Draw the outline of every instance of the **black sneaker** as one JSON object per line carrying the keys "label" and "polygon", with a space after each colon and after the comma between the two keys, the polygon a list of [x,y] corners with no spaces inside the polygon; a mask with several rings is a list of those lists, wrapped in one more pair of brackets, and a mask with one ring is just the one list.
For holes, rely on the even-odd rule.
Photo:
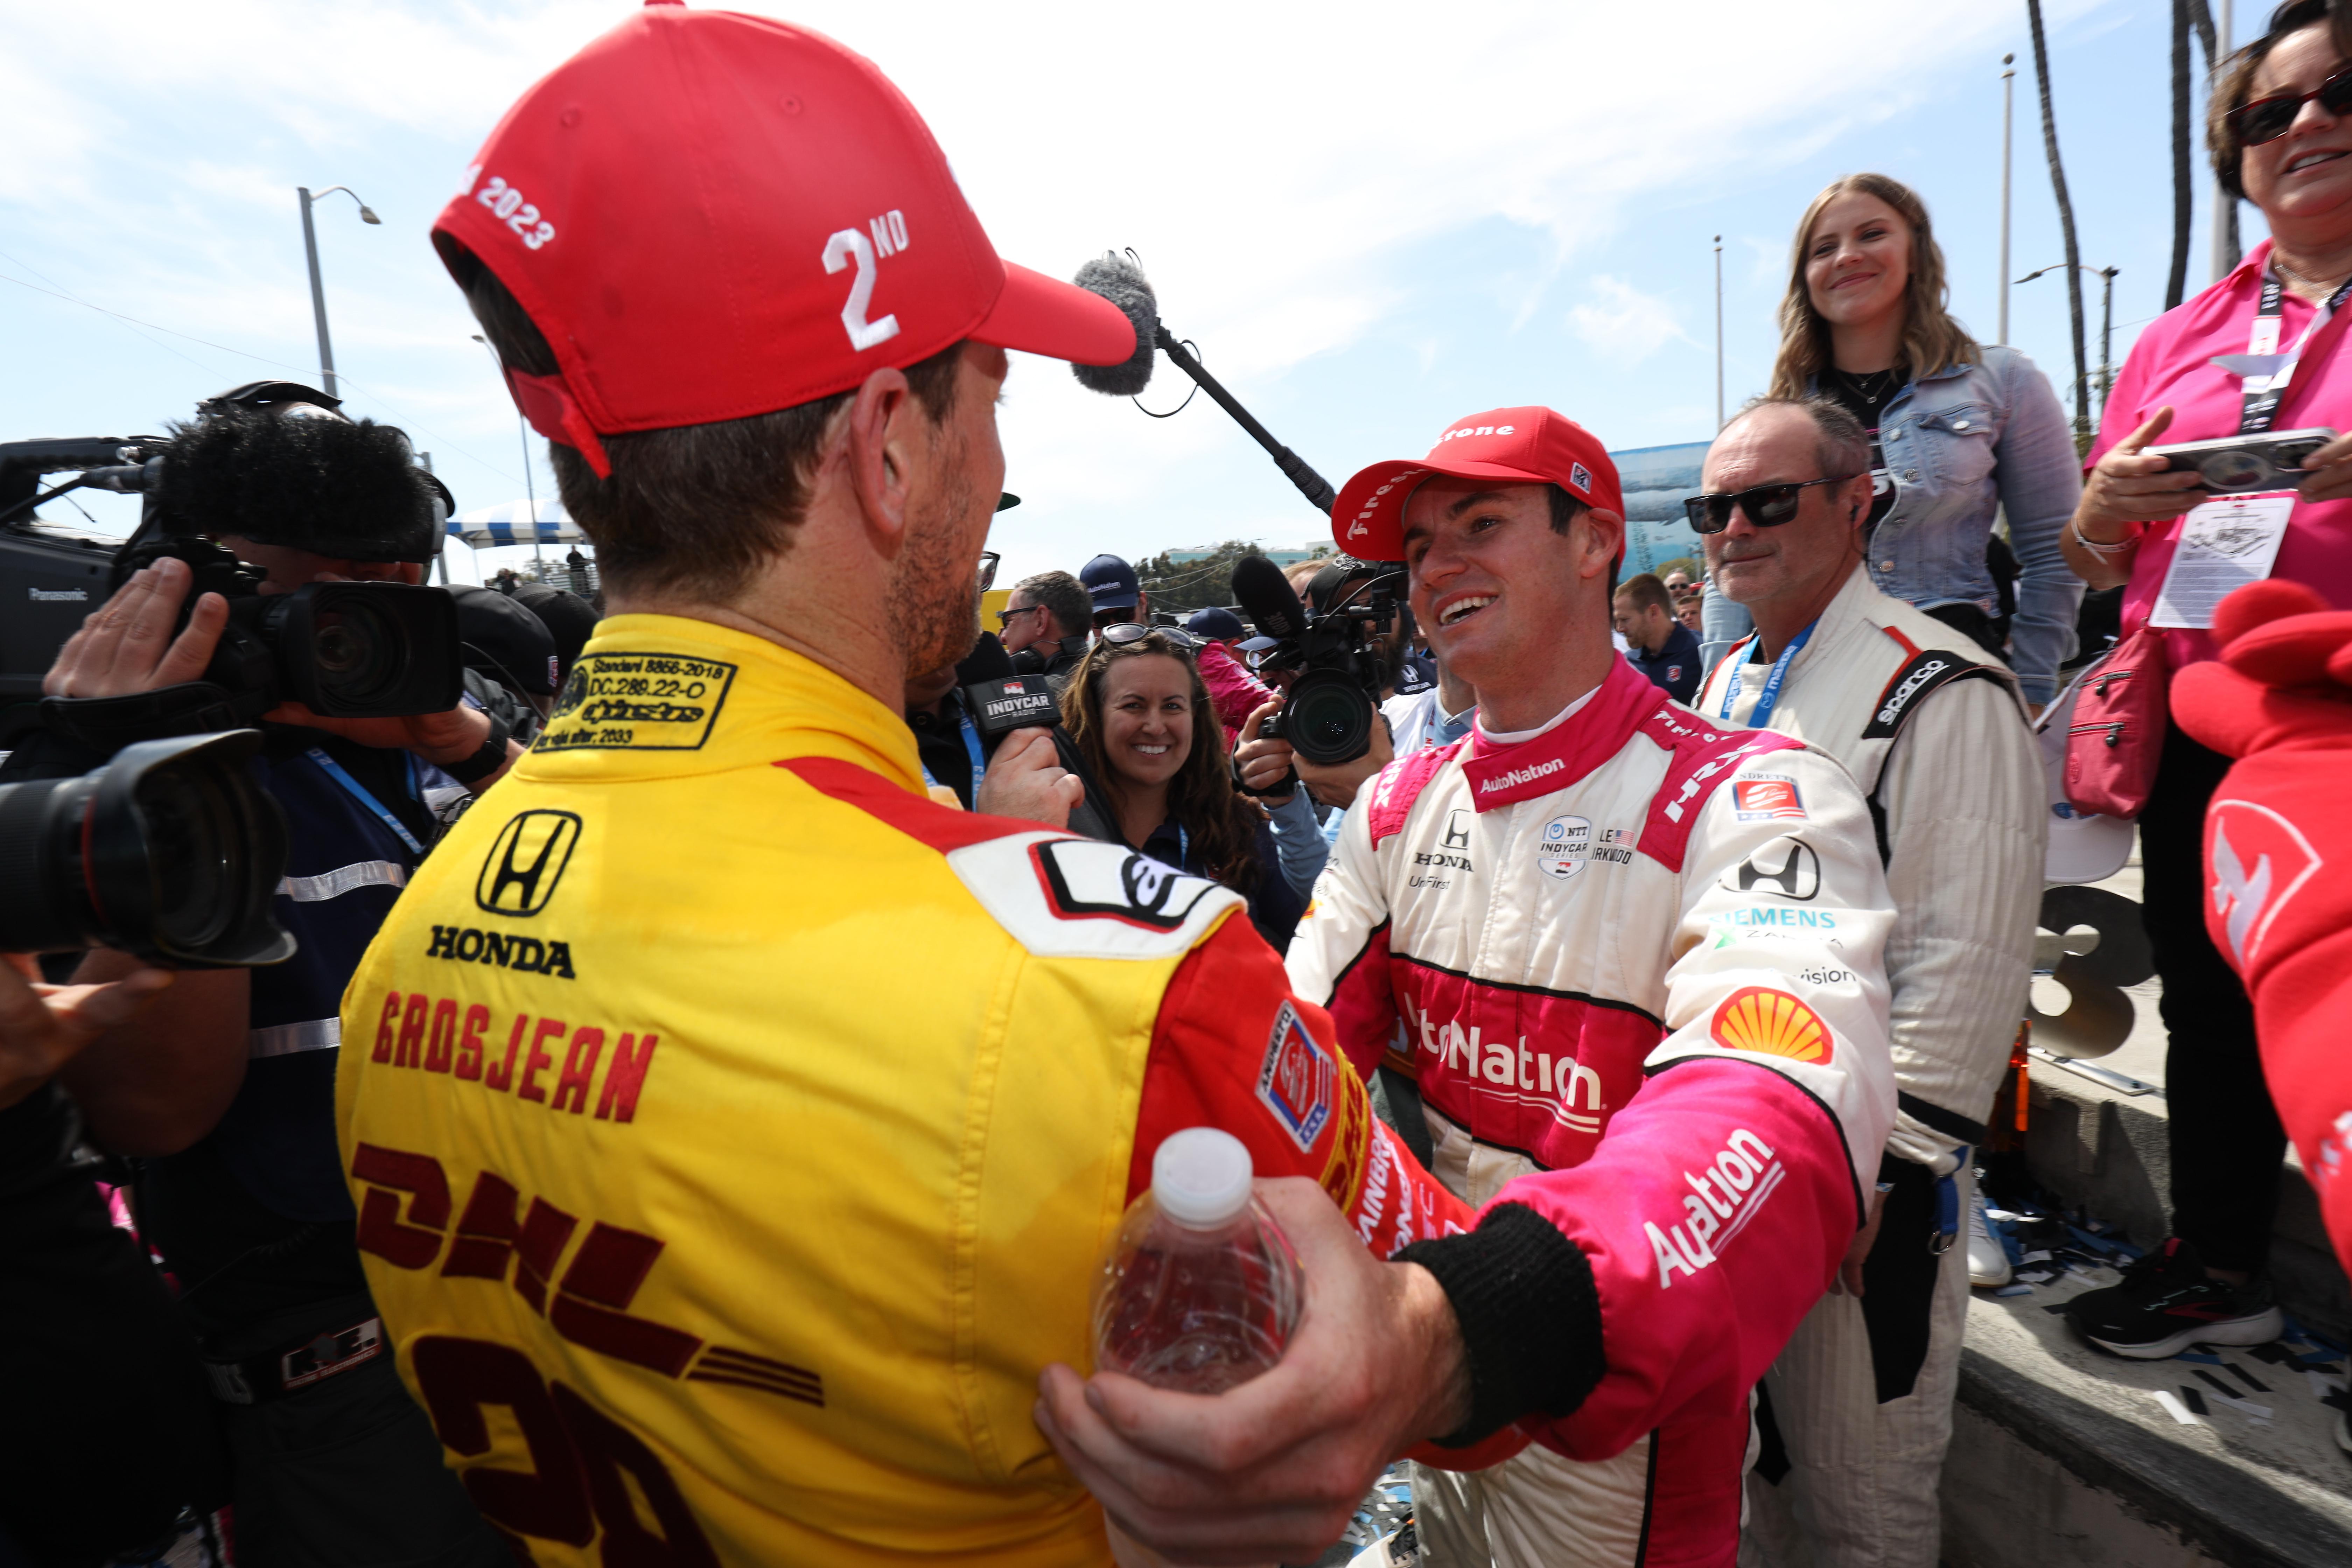
{"label": "black sneaker", "polygon": [[2122,1284],[2077,1295],[2066,1304],[2066,1316],[2084,1337],[2115,1353],[2138,1359],[2167,1359],[2200,1342],[2228,1345],[2258,1345],[2277,1339],[2285,1326],[2267,1280],[2259,1278],[2241,1287],[2209,1277],[2191,1246],[2177,1237],[2124,1268]]}

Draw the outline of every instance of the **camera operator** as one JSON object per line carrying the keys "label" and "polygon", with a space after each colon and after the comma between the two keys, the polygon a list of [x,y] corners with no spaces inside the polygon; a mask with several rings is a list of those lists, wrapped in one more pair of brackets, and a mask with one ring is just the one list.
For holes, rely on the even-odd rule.
{"label": "camera operator", "polygon": [[509,596],[485,587],[457,585],[446,590],[457,603],[467,695],[496,721],[504,724],[516,744],[526,749],[543,726],[561,685],[561,660],[547,624],[518,596]]}
{"label": "camera operator", "polygon": [[[289,701],[264,715],[268,741],[254,773],[285,815],[289,849],[275,915],[299,942],[297,956],[273,967],[184,973],[157,1005],[101,1035],[60,1075],[100,1144],[147,1161],[138,1190],[142,1224],[183,1284],[182,1305],[202,1344],[232,1460],[240,1561],[251,1564],[403,1562],[487,1565],[505,1555],[440,1458],[429,1426],[398,1384],[359,1264],[352,1205],[341,1176],[331,1123],[342,989],[437,828],[423,793],[440,774],[477,794],[502,776],[520,752],[492,716],[472,706],[394,718],[327,718]],[[205,593],[174,636],[193,574],[187,562],[168,555],[137,571],[63,647],[45,680],[44,729],[17,748],[0,778],[58,776],[95,766],[121,744],[192,727],[184,716],[216,705],[221,689],[203,680],[230,614],[219,594]],[[289,508],[314,518],[306,533],[273,526],[267,540],[212,527],[202,531],[265,574],[258,591],[275,596],[321,582],[418,583],[436,544],[430,493],[403,463],[391,468],[373,532],[333,509]],[[294,452],[331,491],[390,430],[367,425],[338,430],[272,428],[284,413],[238,408],[183,430],[165,465],[259,479],[239,467]],[[135,960],[102,950],[84,961],[76,979],[104,982],[130,973]]]}
{"label": "camera operator", "polygon": [[1092,609],[1087,588],[1067,572],[1053,571],[1033,575],[1015,584],[997,616],[1003,650],[1013,658],[1015,674],[1040,674],[1064,680],[1075,671],[1088,647]]}

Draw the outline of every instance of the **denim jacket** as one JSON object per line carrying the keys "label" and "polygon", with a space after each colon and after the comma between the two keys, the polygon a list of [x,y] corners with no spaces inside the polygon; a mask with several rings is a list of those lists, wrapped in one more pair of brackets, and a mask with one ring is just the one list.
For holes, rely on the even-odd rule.
{"label": "denim jacket", "polygon": [[[1964,601],[1998,614],[1998,595],[1984,557],[1997,507],[2006,510],[2011,545],[2021,568],[2011,641],[2012,661],[2026,697],[2038,705],[2055,696],[2057,668],[2074,652],[2074,622],[2084,586],[2063,561],[2059,535],[2079,500],[2083,476],[2066,417],[2050,382],[2026,355],[2006,346],[1986,345],[1981,364],[1957,364],[1901,387],[1882,413],[1880,442],[1896,496],[1870,539],[1867,565],[1875,586],[1923,610]],[[1745,610],[1711,592],[1706,602],[1705,661],[1710,665],[1749,625]]]}

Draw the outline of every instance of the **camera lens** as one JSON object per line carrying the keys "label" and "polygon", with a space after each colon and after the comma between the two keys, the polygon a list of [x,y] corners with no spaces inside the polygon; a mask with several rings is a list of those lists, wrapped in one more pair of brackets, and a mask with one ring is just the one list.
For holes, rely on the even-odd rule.
{"label": "camera lens", "polygon": [[316,613],[312,647],[321,690],[343,706],[364,707],[373,703],[399,678],[399,635],[375,605],[355,595],[337,597]]}
{"label": "camera lens", "polygon": [[80,777],[0,786],[0,883],[11,895],[0,902],[0,952],[60,952],[103,944],[181,968],[276,963],[292,954],[295,943],[272,920],[271,903],[284,869],[287,835],[277,805],[247,777],[245,763],[260,744],[256,731],[239,731],[135,743],[106,766]]}
{"label": "camera lens", "polygon": [[1355,759],[1369,750],[1375,713],[1370,700],[1352,677],[1328,669],[1309,671],[1294,685],[1284,711],[1285,726],[1295,752],[1311,764],[1328,765]]}
{"label": "camera lens", "polygon": [[183,772],[159,772],[143,778],[133,797],[146,838],[147,854],[153,869],[153,921],[160,940],[174,948],[194,951],[216,940],[234,918],[237,869],[228,852],[235,827],[234,813],[214,779]]}

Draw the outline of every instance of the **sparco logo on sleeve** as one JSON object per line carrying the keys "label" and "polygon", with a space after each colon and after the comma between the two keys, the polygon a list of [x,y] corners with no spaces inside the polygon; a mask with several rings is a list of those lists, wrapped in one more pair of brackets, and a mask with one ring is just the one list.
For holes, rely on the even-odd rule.
{"label": "sparco logo on sleeve", "polygon": [[477,882],[477,904],[484,912],[529,918],[543,910],[551,899],[582,832],[582,819],[572,812],[536,808],[517,815],[502,828],[484,862]]}

